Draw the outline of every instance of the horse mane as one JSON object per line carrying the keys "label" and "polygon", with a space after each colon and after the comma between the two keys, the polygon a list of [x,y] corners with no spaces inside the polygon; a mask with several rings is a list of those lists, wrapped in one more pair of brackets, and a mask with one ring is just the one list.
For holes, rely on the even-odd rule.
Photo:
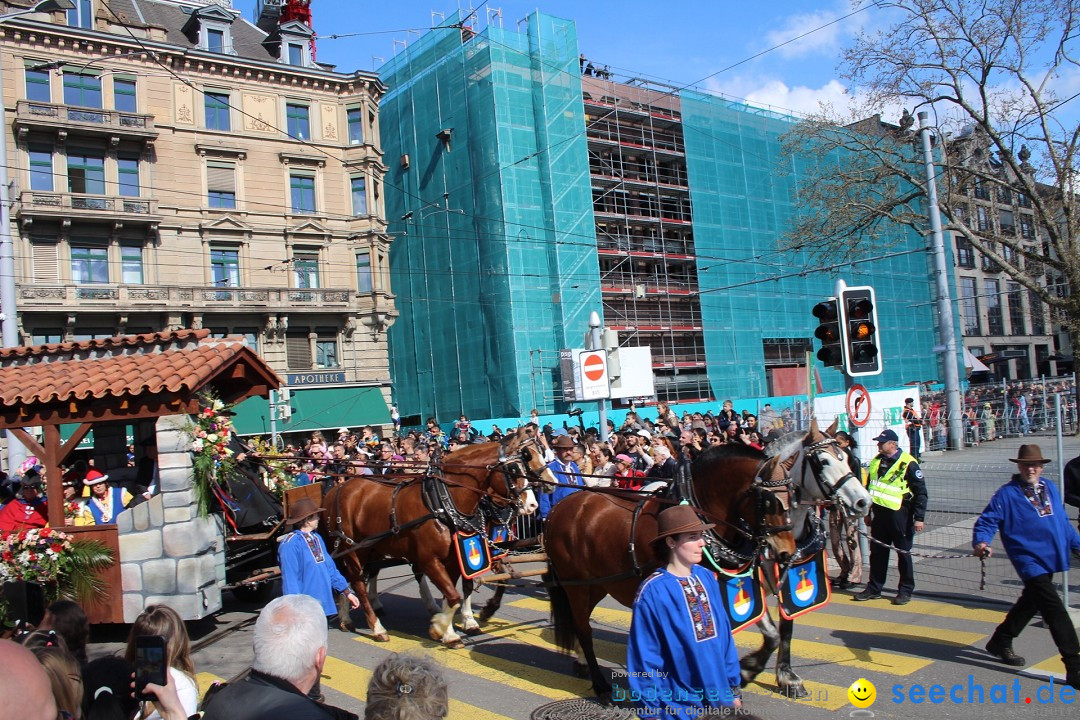
{"label": "horse mane", "polygon": [[739,443],[729,443],[722,445],[709,447],[699,455],[699,458],[706,457],[709,459],[740,458],[763,460],[766,456],[763,452],[747,445]]}
{"label": "horse mane", "polygon": [[795,453],[802,444],[807,434],[800,431],[792,431],[781,436],[769,443],[764,452],[767,458],[785,458]]}

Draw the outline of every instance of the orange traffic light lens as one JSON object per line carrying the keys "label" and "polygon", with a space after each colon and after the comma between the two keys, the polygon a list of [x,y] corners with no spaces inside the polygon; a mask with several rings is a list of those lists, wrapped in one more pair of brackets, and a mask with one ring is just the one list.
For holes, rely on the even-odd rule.
{"label": "orange traffic light lens", "polygon": [[851,323],[851,336],[852,340],[864,340],[869,339],[871,335],[873,335],[875,329],[872,323],[863,321],[863,322]]}

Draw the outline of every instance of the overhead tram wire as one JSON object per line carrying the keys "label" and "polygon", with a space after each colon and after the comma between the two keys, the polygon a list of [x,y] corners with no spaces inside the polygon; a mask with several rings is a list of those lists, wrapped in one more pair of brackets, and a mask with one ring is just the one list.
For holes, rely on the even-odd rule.
{"label": "overhead tram wire", "polygon": [[[879,6],[879,2],[874,2],[848,14],[805,32],[796,37],[766,49],[699,80],[660,94],[659,97],[674,97],[676,93],[699,84],[725,71],[780,48],[856,14],[870,8]],[[575,139],[588,132],[588,126],[581,131],[549,145],[511,163],[497,168],[486,175],[471,179],[467,182],[448,190],[449,195],[472,183],[477,182],[547,152]],[[500,42],[488,36],[484,36],[485,41],[501,46],[515,53],[524,54],[519,49]],[[402,188],[392,185],[387,185],[398,190],[407,196],[422,202],[427,202],[422,197]],[[551,63],[540,61],[544,65],[556,71],[580,76],[580,72],[574,74],[560,66]],[[473,218],[500,221],[501,219],[482,216],[472,213],[463,213]],[[474,12],[458,23],[445,28],[457,28],[476,13]],[[730,143],[709,133],[705,134],[717,141],[736,147]],[[549,232],[550,228],[535,226],[526,226],[518,225]],[[606,118],[616,111],[612,110],[597,119],[594,123]],[[763,161],[768,158],[757,156]],[[479,10],[488,0],[476,9]],[[436,202],[433,206],[441,208]],[[740,151],[746,152],[739,147]],[[415,211],[423,210],[419,208]]]}
{"label": "overhead tram wire", "polygon": [[[771,251],[749,258],[737,258],[696,253],[695,258],[722,263],[748,263],[774,265],[760,260],[779,251]],[[215,210],[223,215],[233,211],[237,212],[259,206],[273,209],[281,214],[281,203],[244,199],[244,208],[222,209]],[[594,236],[581,233],[571,233],[570,236],[588,238],[591,242],[575,242],[564,240],[551,241],[556,244],[592,248],[596,248],[596,242],[592,241]],[[537,244],[550,242],[540,238],[528,238],[524,240],[518,235],[502,233],[495,236],[507,241],[526,242]],[[358,216],[347,214],[317,212],[312,215],[332,220],[345,221],[355,220]],[[169,192],[174,195],[181,195],[204,200],[206,196],[199,192],[170,187]],[[279,225],[253,225],[253,230],[270,231],[281,230]],[[140,183],[139,189],[153,195],[159,188],[155,185],[144,185]],[[445,229],[443,225],[418,223],[414,221],[414,225],[422,228]],[[475,239],[475,235],[450,235],[446,239],[459,240]],[[53,171],[47,174],[56,179],[67,180],[68,176],[61,172]],[[199,254],[199,251],[189,251],[173,248],[169,251],[184,254]],[[22,166],[6,165],[10,171],[17,172],[25,170]],[[248,255],[263,260],[272,260],[278,256]],[[291,259],[275,260],[274,264],[289,263]],[[516,222],[501,224],[517,226]],[[35,192],[57,192],[43,190]],[[408,238],[406,234],[398,238]],[[328,244],[341,241],[337,239]],[[36,174],[44,174],[37,170]]]}
{"label": "overhead tram wire", "polygon": [[[731,68],[779,48],[869,8],[879,6],[878,1],[867,5],[849,14],[833,20],[787,41],[776,45],[719,71],[713,73],[699,80],[661,95],[673,96],[677,92],[688,89],[709,79]],[[206,93],[190,81],[176,73],[173,69],[161,61],[156,51],[146,46],[116,14],[108,4],[104,5],[117,21],[122,24],[130,37],[141,48],[160,66],[187,86],[201,94]],[[267,124],[274,130],[286,136],[343,164],[341,159],[304,139],[300,138],[294,138],[285,131],[274,125]],[[384,178],[384,186],[393,188],[423,203],[427,203],[423,209],[431,207],[447,211],[451,210],[436,203],[428,203],[421,197],[402,188],[386,183]],[[462,29],[466,21],[475,15],[475,10],[459,22],[448,26],[441,26],[437,29]],[[469,213],[462,211],[462,214],[475,219],[484,219],[507,224],[502,218],[492,218]],[[551,228],[536,226],[530,226],[519,223],[508,223],[514,226],[524,228],[540,230],[548,232]],[[253,116],[242,109],[229,104],[229,108],[237,110],[243,116],[253,118]],[[596,234],[588,235],[581,233],[576,233],[577,236],[594,240]],[[776,251],[777,256],[790,251],[786,249]],[[567,138],[550,147],[566,142],[571,138]],[[557,66],[552,66],[562,72],[569,72]],[[481,8],[488,2],[485,0],[476,10]],[[582,243],[582,245],[595,245],[595,241],[591,243]],[[505,45],[487,38],[490,41],[501,45]],[[547,150],[540,149],[534,155]],[[521,52],[514,48],[509,48],[517,52]],[[520,160],[512,164],[517,164]]]}
{"label": "overhead tram wire", "polygon": [[[124,23],[124,27],[128,34],[146,53],[151,58],[171,75],[176,78],[195,91],[205,95],[205,91],[198,87],[188,80],[179,75],[160,60],[157,52],[149,48]],[[829,22],[789,40],[757,53],[754,57],[760,56],[819,30],[829,26],[841,20],[879,4],[875,2],[847,15]],[[415,211],[420,211],[430,208],[434,208],[448,212],[452,210],[448,207],[444,207],[439,204],[426,201],[421,197],[404,189],[385,182],[385,178],[383,178],[384,187],[391,187],[425,204]],[[343,164],[341,159],[304,139],[291,136],[287,131],[283,131],[279,127],[266,123],[269,127],[282,134],[293,139],[322,154]],[[488,0],[484,0],[484,2],[457,23],[446,26],[439,26],[433,29],[463,29],[466,22],[471,18],[477,16],[476,12],[487,4]],[[661,95],[671,96],[683,89],[687,89],[712,77],[727,69],[710,74],[703,79]],[[502,219],[482,216],[473,213],[468,213],[462,210],[461,214],[477,219],[484,219],[499,222],[506,222]],[[586,238],[594,242],[588,243],[582,243],[582,245],[595,245],[595,234],[573,233],[569,235]],[[550,232],[550,228],[538,226],[530,226],[517,223],[512,223],[517,227],[540,230]],[[553,144],[550,148],[560,145],[588,131],[584,129],[582,132]],[[253,118],[251,114],[229,103],[230,108],[235,110],[243,116]],[[522,52],[517,49],[487,38],[488,41],[504,46],[515,52]],[[110,13],[123,25],[123,22],[107,4],[106,6]],[[753,58],[747,58],[728,67],[735,67]],[[531,157],[547,151],[547,147],[534,152]],[[561,72],[569,72],[560,67],[545,63]],[[788,250],[782,249],[772,253],[777,255],[784,254]],[[523,159],[513,162],[509,167],[524,161]],[[710,137],[719,140],[710,134],[706,133]],[[448,197],[449,191],[443,196]],[[568,235],[564,231],[562,235]]]}

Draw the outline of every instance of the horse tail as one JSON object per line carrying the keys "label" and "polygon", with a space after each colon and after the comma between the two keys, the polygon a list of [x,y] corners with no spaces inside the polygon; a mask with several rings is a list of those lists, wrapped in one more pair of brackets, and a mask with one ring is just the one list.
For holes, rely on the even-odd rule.
{"label": "horse tail", "polygon": [[551,617],[554,627],[554,637],[557,647],[564,652],[572,653],[575,651],[577,638],[573,610],[567,590],[556,580],[554,571],[549,564],[549,572],[543,575],[543,580],[548,589],[551,611]]}

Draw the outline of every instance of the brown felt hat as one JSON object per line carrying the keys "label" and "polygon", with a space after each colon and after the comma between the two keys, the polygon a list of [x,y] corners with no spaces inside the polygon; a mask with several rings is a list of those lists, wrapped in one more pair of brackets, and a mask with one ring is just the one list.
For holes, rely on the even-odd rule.
{"label": "brown felt hat", "polygon": [[557,449],[570,449],[574,447],[576,443],[574,441],[569,435],[560,435],[553,439],[551,446]]}
{"label": "brown felt hat", "polygon": [[693,508],[688,505],[679,505],[663,510],[658,517],[658,532],[654,541],[677,534],[693,532],[699,532],[714,528],[714,524],[702,522]]}
{"label": "brown felt hat", "polygon": [[1039,464],[1049,464],[1051,460],[1043,458],[1039,445],[1029,444],[1025,444],[1020,446],[1017,457],[1009,460],[1014,463]]}
{"label": "brown felt hat", "polygon": [[325,512],[324,508],[318,507],[310,498],[303,498],[290,505],[288,517],[286,519],[286,524],[295,525],[318,513]]}

